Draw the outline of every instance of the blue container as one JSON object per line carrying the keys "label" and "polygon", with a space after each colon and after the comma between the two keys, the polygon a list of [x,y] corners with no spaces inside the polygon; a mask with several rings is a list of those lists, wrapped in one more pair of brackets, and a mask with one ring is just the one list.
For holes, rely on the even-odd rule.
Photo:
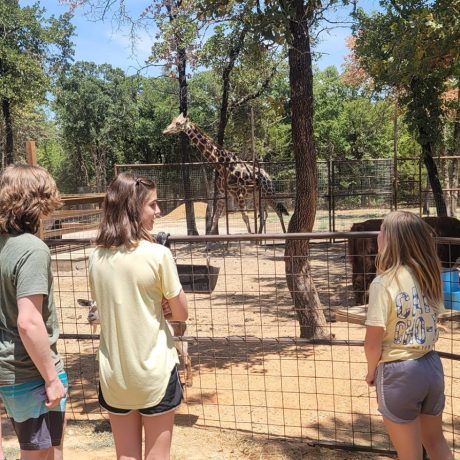
{"label": "blue container", "polygon": [[451,292],[450,294],[450,298],[451,306],[448,308],[452,308],[452,310],[455,310],[460,311],[460,291],[456,291],[458,292]]}
{"label": "blue container", "polygon": [[460,292],[459,271],[455,269],[451,270],[445,271],[441,273],[442,280],[445,306],[447,309],[460,310]]}
{"label": "blue container", "polygon": [[451,270],[441,272],[441,276],[443,285],[443,289],[444,293],[449,293],[453,292],[460,291],[459,275],[459,271],[455,269]]}

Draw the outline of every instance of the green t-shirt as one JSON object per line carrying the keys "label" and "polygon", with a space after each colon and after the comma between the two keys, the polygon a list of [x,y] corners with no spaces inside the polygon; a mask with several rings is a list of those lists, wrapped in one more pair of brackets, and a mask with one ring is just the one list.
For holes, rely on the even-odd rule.
{"label": "green t-shirt", "polygon": [[0,234],[0,385],[6,385],[22,383],[40,378],[40,373],[29,356],[21,340],[17,326],[18,313],[17,298],[40,294],[44,295],[42,314],[49,338],[50,350],[58,372],[62,371],[63,364],[55,346],[59,336],[59,323],[53,299],[53,279],[51,271],[51,264],[50,251],[46,244],[34,235],[28,233],[16,236]]}

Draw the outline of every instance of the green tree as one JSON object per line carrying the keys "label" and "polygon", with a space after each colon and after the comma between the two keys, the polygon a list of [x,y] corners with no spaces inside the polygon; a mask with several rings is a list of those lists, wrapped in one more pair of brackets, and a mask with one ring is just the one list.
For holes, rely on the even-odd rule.
{"label": "green tree", "polygon": [[[258,29],[265,46],[276,44],[286,46],[288,53],[292,145],[294,154],[297,186],[294,213],[289,223],[288,232],[300,232],[311,231],[315,220],[316,206],[316,153],[313,126],[313,87],[312,54],[310,34],[318,25],[325,10],[338,1],[330,0],[322,4],[315,0],[269,0],[262,2],[257,0],[228,2],[224,0],[200,0],[200,9],[213,11],[217,17],[227,19],[229,7],[238,6],[251,11],[254,29]],[[287,282],[300,323],[301,336],[308,338],[325,336],[325,319],[311,275],[308,257],[308,242],[304,240],[295,240],[287,239],[285,255]]]}
{"label": "green tree", "polygon": [[361,10],[358,14],[358,25],[356,31],[356,53],[362,66],[374,80],[378,88],[389,88],[401,95],[401,100],[406,107],[406,121],[421,147],[423,160],[425,164],[435,200],[438,215],[446,215],[446,207],[436,166],[433,160],[434,153],[442,132],[442,95],[445,90],[446,81],[458,67],[460,52],[458,45],[460,38],[460,0],[439,0],[434,2],[426,0],[383,0],[384,12],[367,15]]}
{"label": "green tree", "polygon": [[[254,0],[244,4],[250,4],[255,13],[254,20],[266,44],[277,43],[286,46],[288,54],[292,146],[294,155],[296,178],[296,196],[294,212],[289,223],[288,232],[307,232],[312,230],[315,221],[317,180],[316,173],[316,153],[313,124],[313,79],[311,34],[318,25],[325,10],[337,2],[333,0],[321,4],[315,0],[269,0],[265,2]],[[326,336],[325,320],[318,295],[312,278],[308,255],[309,251],[308,241],[288,239],[286,243],[285,260],[287,282],[300,324],[301,337],[309,338]],[[221,8],[225,13],[226,1],[202,0],[205,4],[217,11]]]}
{"label": "green tree", "polygon": [[[131,37],[135,40],[140,29],[152,29],[156,26],[156,39],[152,46],[152,53],[146,65],[163,65],[166,75],[178,81],[177,98],[179,112],[187,116],[188,106],[188,77],[187,66],[194,63],[194,49],[200,22],[194,13],[193,2],[178,0],[158,0],[146,2],[146,6],[142,13],[136,17],[130,14],[124,1],[98,0],[67,0],[72,7],[90,6],[97,19],[104,20],[110,13],[120,26],[129,25]],[[192,200],[191,185],[188,168],[182,167],[182,173],[184,186],[187,228],[188,234],[198,234]],[[188,137],[182,133],[179,139],[183,163],[190,163],[190,150]]]}
{"label": "green tree", "polygon": [[14,122],[13,115],[15,110],[31,104],[43,103],[53,80],[68,63],[73,54],[71,39],[73,32],[73,27],[70,23],[70,16],[66,14],[58,18],[52,17],[45,17],[45,10],[37,4],[29,7],[20,8],[18,0],[3,0],[0,4],[0,96],[4,129],[4,160],[6,164],[13,163],[15,150],[14,141]]}
{"label": "green tree", "polygon": [[111,177],[113,164],[124,162],[125,154],[124,147],[131,141],[133,120],[138,116],[131,83],[122,70],[105,64],[99,66],[91,62],[76,62],[60,81],[54,106],[58,123],[61,127],[69,161],[74,171],[74,181],[78,181],[80,185],[92,185],[99,191],[105,191],[107,177]]}
{"label": "green tree", "polygon": [[335,67],[329,67],[322,71],[316,71],[314,74],[314,81],[313,85],[314,95],[314,128],[315,140],[319,158],[328,160],[330,159],[343,158],[346,147],[346,141],[343,136],[344,129],[342,127],[344,120],[343,114],[346,104],[351,98],[349,87],[343,82],[339,73]]}
{"label": "green tree", "polygon": [[[193,58],[193,50],[200,23],[193,10],[192,4],[181,0],[159,0],[152,4],[155,20],[160,33],[156,36],[161,39],[152,46],[151,62],[163,62],[169,75],[177,79],[178,85],[178,104],[179,112],[187,116],[189,103],[188,96],[187,65]],[[191,181],[188,168],[184,166],[181,171],[184,185],[187,231],[189,235],[198,235],[193,205]],[[180,133],[180,147],[183,163],[190,163],[190,147],[189,140],[185,133]]]}
{"label": "green tree", "polygon": [[149,163],[180,162],[181,158],[174,146],[174,139],[162,134],[163,129],[171,121],[171,107],[177,103],[177,84],[174,80],[167,78],[151,78],[135,76],[130,77],[132,87],[136,95],[135,100],[137,115],[133,120],[130,137],[130,141],[124,148],[126,163]]}

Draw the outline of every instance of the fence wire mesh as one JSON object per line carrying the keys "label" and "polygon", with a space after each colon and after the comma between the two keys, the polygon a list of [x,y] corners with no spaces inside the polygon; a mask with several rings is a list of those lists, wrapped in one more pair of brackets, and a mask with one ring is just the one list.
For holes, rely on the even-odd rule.
{"label": "fence wire mesh", "polygon": [[[185,336],[178,339],[190,342],[189,351],[193,366],[193,385],[185,387],[185,401],[178,411],[183,422],[190,425],[243,431],[256,435],[364,450],[389,452],[392,448],[378,413],[375,392],[365,384],[366,364],[362,347],[364,308],[355,303],[348,240],[355,233],[328,234],[246,236],[192,237],[172,238],[172,248],[189,303],[189,321]],[[97,403],[97,361],[98,331],[92,331],[86,321],[87,310],[77,305],[77,298],[90,298],[88,282],[88,257],[93,248],[89,240],[50,241],[55,277],[55,298],[60,313],[62,334],[60,350],[64,356],[71,386],[70,391],[69,418],[97,420],[104,416]],[[311,273],[327,322],[324,328],[332,338],[314,341],[301,339],[297,315],[286,283],[284,251],[286,238],[309,238]],[[443,358],[446,386],[445,431],[450,444],[460,456],[460,396],[460,351],[459,310],[449,310],[442,322],[438,348]],[[460,249],[460,239],[444,241],[454,250]],[[375,232],[361,235],[375,238]],[[186,370],[181,368],[182,381]]]}
{"label": "fence wire mesh", "polygon": [[[424,166],[418,158],[399,158],[396,165],[389,159],[351,161],[336,160],[327,162],[317,161],[317,205],[314,231],[349,231],[352,221],[359,222],[367,219],[383,217],[389,211],[395,209],[406,209],[421,215],[436,215],[435,204]],[[209,163],[190,163],[192,164],[116,165],[116,173],[125,171],[153,179],[158,185],[159,201],[163,216],[163,230],[175,235],[194,233],[188,230],[195,227],[198,234],[205,234],[216,196],[223,197],[225,208],[219,220],[220,234],[248,233],[237,202],[230,192],[231,185],[218,195],[214,189],[215,167]],[[94,194],[64,195],[64,207],[43,221],[43,233],[46,238],[67,238],[94,237],[101,216],[102,193]],[[230,165],[248,167],[257,172],[264,171],[271,177],[275,203],[284,206],[289,213],[293,213],[296,193],[295,170],[293,162],[250,162]],[[268,195],[254,193],[254,185],[250,182],[247,188],[246,211],[252,231],[261,229],[259,208],[265,208],[267,213],[261,233],[277,233],[282,231],[282,225],[274,209],[269,204]],[[458,203],[458,187],[450,179],[454,163],[459,159],[455,157],[443,157],[437,162],[445,180],[443,184],[444,196],[449,215],[455,215]],[[187,217],[186,206],[193,210],[193,217]],[[286,226],[290,216],[283,215]]]}

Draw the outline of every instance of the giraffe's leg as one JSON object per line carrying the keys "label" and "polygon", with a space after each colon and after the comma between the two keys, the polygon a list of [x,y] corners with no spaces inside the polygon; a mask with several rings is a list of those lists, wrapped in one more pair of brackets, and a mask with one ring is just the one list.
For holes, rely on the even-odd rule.
{"label": "giraffe's leg", "polygon": [[263,204],[259,215],[260,217],[260,224],[258,233],[262,233],[265,228],[266,230],[266,223],[268,215],[268,213],[267,208],[265,204]]}
{"label": "giraffe's leg", "polygon": [[277,215],[280,221],[283,232],[284,233],[286,233],[286,229],[282,213],[281,212],[278,208],[275,201],[272,199],[267,199],[267,204],[271,206],[273,208]]}
{"label": "giraffe's leg", "polygon": [[211,234],[214,234],[214,231],[225,206],[225,199],[223,198],[218,198],[212,219],[211,230]]}
{"label": "giraffe's leg", "polygon": [[252,233],[249,218],[246,211],[246,201],[244,196],[240,195],[239,197],[238,195],[238,203],[242,217],[246,225],[248,232],[248,233]]}
{"label": "giraffe's leg", "polygon": [[280,220],[280,222],[282,227],[283,233],[286,233],[286,229],[282,213],[281,212],[277,210],[277,214]]}
{"label": "giraffe's leg", "polygon": [[266,223],[268,216],[267,206],[266,202],[264,198],[262,198],[259,203],[258,208],[258,218],[259,223],[258,232],[261,235],[265,228],[266,231]]}

